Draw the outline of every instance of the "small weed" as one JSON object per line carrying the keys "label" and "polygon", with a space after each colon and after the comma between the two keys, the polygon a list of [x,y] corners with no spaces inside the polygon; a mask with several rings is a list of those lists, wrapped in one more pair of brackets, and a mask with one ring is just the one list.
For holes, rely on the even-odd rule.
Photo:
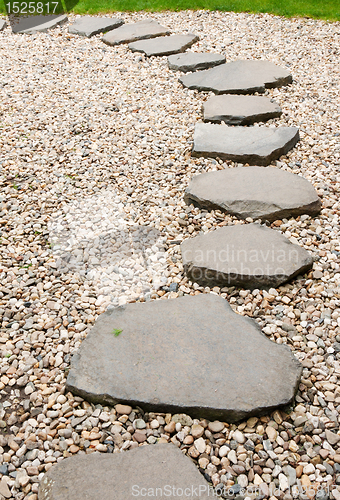
{"label": "small weed", "polygon": [[18,190],[19,188],[20,187],[16,184],[12,184],[12,188],[15,188],[13,189]]}
{"label": "small weed", "polygon": [[121,329],[114,329],[112,332],[112,334],[116,337],[117,337],[121,334],[123,330]]}

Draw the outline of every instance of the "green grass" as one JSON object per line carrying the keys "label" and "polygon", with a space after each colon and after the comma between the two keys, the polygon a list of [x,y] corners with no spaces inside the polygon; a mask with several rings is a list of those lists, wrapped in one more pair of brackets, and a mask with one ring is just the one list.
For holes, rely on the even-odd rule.
{"label": "green grass", "polygon": [[[340,0],[80,0],[77,5],[73,8],[73,13],[84,14],[112,13],[118,11],[160,11],[169,10],[176,11],[189,9],[190,10],[213,10],[258,13],[265,13],[265,12],[288,17],[308,17],[333,21],[340,20]],[[0,5],[1,12],[5,12],[4,6],[5,2],[1,0]],[[70,0],[72,4],[77,0]]]}

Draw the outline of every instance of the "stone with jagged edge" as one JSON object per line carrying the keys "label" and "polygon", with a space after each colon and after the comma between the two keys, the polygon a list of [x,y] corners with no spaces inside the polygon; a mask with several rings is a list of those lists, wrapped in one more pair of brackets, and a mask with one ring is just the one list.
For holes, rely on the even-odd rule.
{"label": "stone with jagged edge", "polygon": [[288,347],[271,342],[262,332],[255,321],[234,313],[226,300],[213,294],[201,294],[194,296],[186,296],[175,299],[130,304],[110,310],[101,315],[73,358],[66,386],[67,390],[89,401],[105,405],[119,402],[141,407],[146,411],[185,413],[197,418],[203,417],[225,421],[237,421],[252,415],[266,413],[277,407],[284,406],[291,402],[298,386],[301,369],[299,364]]}

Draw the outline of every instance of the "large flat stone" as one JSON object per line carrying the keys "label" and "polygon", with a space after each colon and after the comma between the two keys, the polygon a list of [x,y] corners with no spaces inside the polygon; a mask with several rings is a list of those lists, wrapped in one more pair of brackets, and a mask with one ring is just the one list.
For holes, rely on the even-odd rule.
{"label": "large flat stone", "polygon": [[174,35],[166,37],[159,37],[147,40],[143,40],[139,41],[129,44],[129,48],[134,52],[140,52],[145,53],[146,56],[166,56],[171,54],[175,54],[183,52],[192,45],[199,40],[199,37],[193,34],[186,34],[184,35]]}
{"label": "large flat stone", "polygon": [[246,167],[230,168],[223,170],[201,174],[194,177],[186,190],[184,198],[187,204],[193,204],[198,207],[210,210],[218,209],[243,219],[250,217],[254,219],[275,220],[305,214],[314,216],[320,212],[322,204],[312,184],[301,176],[276,168],[268,168],[254,166]]}
{"label": "large flat stone", "polygon": [[0,31],[4,30],[7,25],[6,21],[2,19],[0,19]]}
{"label": "large flat stone", "polygon": [[70,25],[68,29],[69,33],[78,35],[83,36],[90,37],[103,32],[103,33],[112,30],[120,26],[125,22],[121,19],[115,18],[97,17],[87,16],[83,16],[76,19],[74,23]]}
{"label": "large flat stone", "polygon": [[283,113],[279,105],[268,98],[259,96],[219,95],[210,98],[203,104],[203,111],[204,121],[213,122],[224,122],[230,125],[248,125],[256,122],[263,121],[278,117]]}
{"label": "large flat stone", "polygon": [[[300,374],[300,367],[289,349],[271,342],[261,332],[256,322],[234,313],[225,299],[212,294],[204,294],[195,296],[185,296],[177,299],[153,301],[148,303],[136,303],[114,309],[101,315],[73,358],[67,381],[67,389],[90,401],[106,404],[121,402],[142,407],[146,410],[176,413],[185,413],[198,417],[235,421],[251,414],[260,414],[278,406],[285,405],[293,399]],[[113,335],[116,329],[122,332],[117,336]]]}
{"label": "large flat stone", "polygon": [[212,91],[218,94],[231,93],[242,94],[246,94],[258,92],[263,93],[266,88],[278,87],[292,82],[292,77],[288,70],[280,67],[269,61],[251,60],[238,60],[223,65],[200,72],[182,76],[179,81],[186,87],[203,91]]}
{"label": "large flat stone", "polygon": [[38,496],[39,500],[105,500],[125,500],[137,497],[153,496],[155,498],[165,497],[171,499],[194,499],[209,500],[209,485],[191,460],[172,444],[158,444],[153,446],[143,446],[123,453],[79,455],[63,460],[49,470],[40,483]]}
{"label": "large flat stone", "polygon": [[277,231],[257,224],[247,224],[224,227],[209,233],[185,240],[181,246],[184,269],[189,279],[202,285],[211,287],[218,286],[236,286],[250,289],[276,287],[288,281],[299,274],[303,274],[311,268],[313,263],[312,257],[304,248],[292,243],[283,235]]}
{"label": "large flat stone", "polygon": [[162,26],[157,22],[151,19],[147,19],[136,23],[129,24],[125,24],[122,26],[105,34],[102,39],[105,44],[113,46],[120,44],[133,42],[139,40],[168,35],[170,34],[170,30],[167,28]]}
{"label": "large flat stone", "polygon": [[28,34],[35,34],[39,32],[45,32],[49,30],[65,23],[68,19],[66,15],[55,14],[57,15],[42,15],[32,16],[25,18],[20,19],[17,24],[11,24],[13,33]]}
{"label": "large flat stone", "polygon": [[236,162],[245,163],[252,165],[267,165],[272,161],[287,153],[299,140],[299,130],[295,127],[280,127],[276,128],[258,127],[229,127],[222,125],[203,123],[197,123],[195,127],[194,138],[194,143],[192,153],[193,156],[218,157],[224,160],[231,160]]}
{"label": "large flat stone", "polygon": [[209,68],[225,63],[226,58],[223,55],[214,53],[200,53],[186,52],[188,53],[177,55],[172,55],[168,57],[168,65],[170,69],[177,71],[188,72],[192,72]]}

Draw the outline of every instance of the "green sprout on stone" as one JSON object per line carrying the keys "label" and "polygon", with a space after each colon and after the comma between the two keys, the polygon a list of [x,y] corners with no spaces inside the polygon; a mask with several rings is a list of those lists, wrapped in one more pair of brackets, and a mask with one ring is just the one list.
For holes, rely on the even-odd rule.
{"label": "green sprout on stone", "polygon": [[121,334],[123,330],[121,329],[114,329],[112,333],[115,337],[117,337]]}

